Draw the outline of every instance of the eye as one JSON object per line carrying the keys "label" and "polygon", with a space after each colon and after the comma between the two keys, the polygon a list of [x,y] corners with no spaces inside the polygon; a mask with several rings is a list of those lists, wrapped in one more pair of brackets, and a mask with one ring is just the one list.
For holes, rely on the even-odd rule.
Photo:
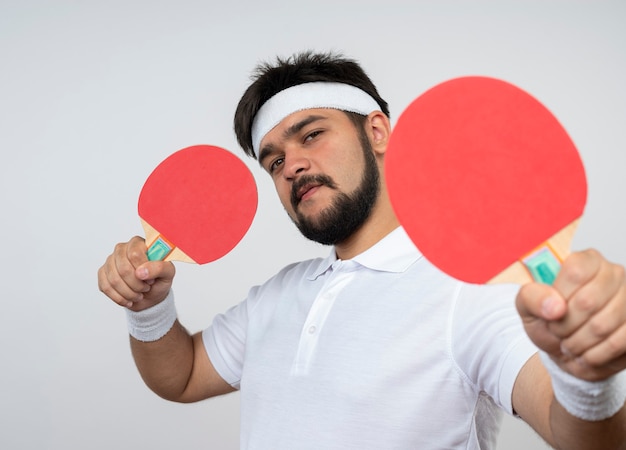
{"label": "eye", "polygon": [[267,170],[270,174],[274,172],[279,166],[283,164],[284,160],[285,159],[281,157],[274,160],[270,163]]}
{"label": "eye", "polygon": [[307,134],[304,138],[304,142],[307,142],[311,140],[316,138],[318,136],[324,131],[320,130],[316,130]]}

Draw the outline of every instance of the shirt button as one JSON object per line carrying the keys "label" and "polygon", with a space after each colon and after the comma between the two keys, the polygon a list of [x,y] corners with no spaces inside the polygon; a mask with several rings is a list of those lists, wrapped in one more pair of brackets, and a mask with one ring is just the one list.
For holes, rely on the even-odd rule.
{"label": "shirt button", "polygon": [[310,334],[314,334],[316,331],[316,327],[313,325],[309,327],[308,332]]}

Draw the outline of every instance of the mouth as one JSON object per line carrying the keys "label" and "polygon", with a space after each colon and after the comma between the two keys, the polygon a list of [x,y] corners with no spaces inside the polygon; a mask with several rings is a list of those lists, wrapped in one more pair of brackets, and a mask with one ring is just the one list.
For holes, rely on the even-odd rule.
{"label": "mouth", "polygon": [[335,186],[334,182],[328,177],[324,175],[318,175],[316,176],[310,176],[304,177],[295,182],[292,187],[291,198],[291,202],[294,209],[303,201],[311,197],[320,187],[325,186],[333,189]]}
{"label": "mouth", "polygon": [[301,202],[301,201],[305,200],[313,194],[322,184],[308,184],[298,189],[296,195],[297,203]]}

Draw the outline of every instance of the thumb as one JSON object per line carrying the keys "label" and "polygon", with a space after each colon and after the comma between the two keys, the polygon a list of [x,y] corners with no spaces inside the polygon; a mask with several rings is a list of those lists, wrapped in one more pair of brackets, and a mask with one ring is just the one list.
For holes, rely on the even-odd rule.
{"label": "thumb", "polygon": [[143,298],[147,301],[138,306],[142,308],[148,305],[159,303],[166,297],[172,286],[175,273],[175,268],[172,262],[154,261],[148,261],[136,268],[135,275],[149,286],[147,290],[143,292]]}
{"label": "thumb", "polygon": [[529,283],[521,287],[516,299],[516,305],[519,313],[524,321],[529,320],[543,319],[545,321],[554,321],[563,318],[567,310],[567,304],[565,300],[558,291],[551,286],[540,283]]}
{"label": "thumb", "polygon": [[566,312],[567,306],[565,301],[559,293],[552,287],[544,284],[534,283],[530,283],[523,286],[518,293],[516,300],[516,306],[522,320],[526,333],[534,344],[539,348],[551,354],[560,354],[560,338],[551,331],[549,325],[551,321],[558,320],[564,316]]}
{"label": "thumb", "polygon": [[175,267],[172,262],[158,261],[148,261],[137,267],[135,271],[135,276],[139,279],[151,285],[158,281],[161,282],[171,284],[175,275]]}

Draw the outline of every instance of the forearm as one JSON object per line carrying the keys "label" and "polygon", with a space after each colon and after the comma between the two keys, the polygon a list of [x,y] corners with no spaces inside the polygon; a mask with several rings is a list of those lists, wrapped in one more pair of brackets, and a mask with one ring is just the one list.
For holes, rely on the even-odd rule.
{"label": "forearm", "polygon": [[178,321],[171,291],[169,296],[162,302],[151,308],[138,312],[127,311],[127,316],[131,341],[131,350],[138,369],[146,385],[158,395],[168,400],[186,403],[197,401],[234,391],[232,387],[222,379],[213,366],[206,353],[201,332],[191,336]]}
{"label": "forearm", "polygon": [[[522,369],[514,386],[513,400],[515,412],[530,425],[554,448],[565,450],[606,450],[626,450],[626,410],[620,394],[610,389],[604,392],[605,396],[597,396],[591,399],[578,395],[575,391],[571,394],[563,393],[561,387],[557,396],[554,389],[554,381],[537,353]],[[582,405],[589,404],[602,398],[618,399],[616,407],[605,411],[604,402],[600,402],[600,409],[594,408],[581,414],[580,408],[572,407],[571,403]],[[557,398],[562,398],[572,412],[569,412]],[[545,361],[549,367],[549,362]]]}
{"label": "forearm", "polygon": [[550,410],[550,422],[555,448],[566,450],[596,450],[601,449],[622,450],[626,449],[626,408],[622,408],[618,413],[605,420],[593,422],[580,419],[571,415],[553,398]]}
{"label": "forearm", "polygon": [[174,401],[182,401],[192,373],[194,360],[194,346],[193,339],[177,320],[170,330],[161,339],[151,342],[142,342],[131,336],[131,349],[137,367],[146,385],[158,395],[166,399]]}
{"label": "forearm", "polygon": [[178,322],[173,294],[171,290],[163,300],[148,308],[137,311],[127,309],[126,313],[132,353],[137,367],[146,385],[161,397],[171,400],[178,401],[188,384],[193,366],[194,356],[194,346],[192,337]]}
{"label": "forearm", "polygon": [[145,382],[155,393],[166,399],[179,402],[192,402],[231,392],[235,389],[223,379],[212,364],[205,349],[201,332],[191,336],[178,322],[174,298],[171,288],[175,270],[171,262],[147,261],[145,241],[137,237],[124,244],[117,244],[115,251],[98,271],[98,286],[109,298],[125,308],[132,352],[138,369]]}
{"label": "forearm", "polygon": [[553,392],[550,407],[550,423],[553,437],[557,447],[561,449],[626,449],[626,409],[624,405],[626,396],[625,386],[626,378],[625,373],[617,373],[601,381],[586,381],[579,379],[564,371],[546,354],[542,352],[541,356],[543,364],[550,375]]}

